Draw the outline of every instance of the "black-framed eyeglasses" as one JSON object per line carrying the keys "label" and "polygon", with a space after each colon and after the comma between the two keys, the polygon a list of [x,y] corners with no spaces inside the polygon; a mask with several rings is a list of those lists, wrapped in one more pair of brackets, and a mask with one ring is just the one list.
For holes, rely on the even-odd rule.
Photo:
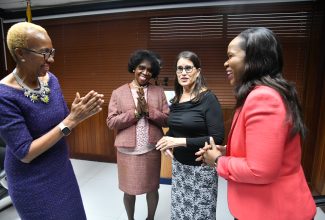
{"label": "black-framed eyeglasses", "polygon": [[46,51],[40,52],[36,51],[26,48],[21,48],[27,51],[42,55],[43,55],[44,59],[44,60],[48,60],[50,57],[54,58],[55,54],[55,49],[53,48],[48,51]]}
{"label": "black-framed eyeglasses", "polygon": [[177,66],[176,71],[177,74],[182,74],[185,69],[185,71],[186,73],[190,73],[194,70],[192,69],[196,67],[193,66],[187,65],[185,67],[181,66]]}
{"label": "black-framed eyeglasses", "polygon": [[151,76],[152,75],[152,71],[151,68],[147,68],[147,66],[143,65],[139,65],[138,64],[137,69],[141,71],[141,72],[146,70],[146,73]]}

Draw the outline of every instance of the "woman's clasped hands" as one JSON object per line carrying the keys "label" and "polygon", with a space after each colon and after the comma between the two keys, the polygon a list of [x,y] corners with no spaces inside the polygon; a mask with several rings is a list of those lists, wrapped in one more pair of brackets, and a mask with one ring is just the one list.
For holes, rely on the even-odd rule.
{"label": "woman's clasped hands", "polygon": [[148,105],[145,98],[144,91],[142,87],[141,87],[137,90],[138,98],[137,96],[137,101],[136,114],[137,118],[140,118],[144,116],[148,116],[149,115],[148,110]]}
{"label": "woman's clasped hands", "polygon": [[199,151],[194,154],[198,156],[196,160],[197,161],[202,161],[203,165],[205,165],[205,164],[210,166],[213,167],[215,166],[216,159],[220,157],[220,156],[224,156],[226,153],[226,145],[224,146],[220,145],[216,145],[213,138],[211,136],[210,139],[210,143],[209,145],[206,141],[204,147],[199,149]]}

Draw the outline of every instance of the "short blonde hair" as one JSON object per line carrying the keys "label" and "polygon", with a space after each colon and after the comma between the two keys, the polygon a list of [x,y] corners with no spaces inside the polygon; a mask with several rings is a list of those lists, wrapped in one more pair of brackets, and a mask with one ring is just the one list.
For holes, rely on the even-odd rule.
{"label": "short blonde hair", "polygon": [[11,26],[8,31],[7,36],[7,44],[9,51],[16,62],[16,57],[14,51],[17,48],[26,48],[28,47],[27,43],[28,33],[29,31],[33,31],[42,32],[47,34],[46,30],[42,27],[38,25],[32,23],[26,22],[20,22]]}

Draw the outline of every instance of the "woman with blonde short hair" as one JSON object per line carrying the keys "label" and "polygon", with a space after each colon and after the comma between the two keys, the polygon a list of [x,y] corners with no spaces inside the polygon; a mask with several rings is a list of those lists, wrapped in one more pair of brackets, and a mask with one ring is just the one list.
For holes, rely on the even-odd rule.
{"label": "woman with blonde short hair", "polygon": [[45,29],[38,25],[24,22],[12,25],[7,34],[7,45],[12,56],[16,63],[16,67],[13,71],[0,81],[0,135],[6,144],[5,167],[8,181],[9,193],[15,207],[21,219],[26,220],[44,220],[55,219],[66,220],[75,219],[82,220],[87,218],[84,209],[77,181],[70,162],[67,144],[65,138],[79,123],[102,110],[103,95],[93,91],[81,98],[78,92],[72,104],[70,113],[64,100],[58,80],[53,73],[49,72],[50,65],[54,62],[55,49],[53,48],[51,40]]}

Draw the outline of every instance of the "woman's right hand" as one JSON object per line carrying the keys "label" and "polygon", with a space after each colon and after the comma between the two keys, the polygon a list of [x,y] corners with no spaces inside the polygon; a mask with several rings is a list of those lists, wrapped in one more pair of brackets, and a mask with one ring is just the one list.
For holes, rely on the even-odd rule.
{"label": "woman's right hand", "polygon": [[72,104],[70,113],[67,117],[68,122],[64,123],[71,129],[86,119],[96,114],[102,110],[101,106],[104,102],[103,97],[105,96],[102,94],[100,94],[92,90],[88,94],[83,97],[80,97],[80,94],[77,92],[74,100]]}

